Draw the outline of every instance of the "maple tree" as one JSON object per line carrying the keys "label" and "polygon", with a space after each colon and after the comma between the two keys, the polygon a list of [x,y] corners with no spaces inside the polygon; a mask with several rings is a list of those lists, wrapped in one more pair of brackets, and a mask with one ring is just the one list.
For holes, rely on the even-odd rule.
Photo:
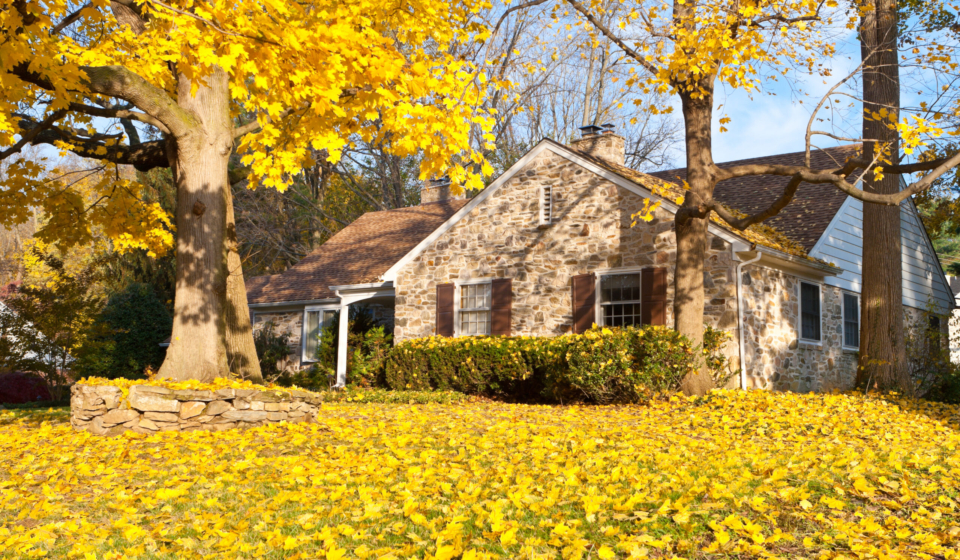
{"label": "maple tree", "polygon": [[[30,144],[45,144],[103,162],[108,171],[126,163],[142,171],[164,166],[172,169],[178,198],[172,222],[159,205],[141,201],[142,185],[108,172],[98,188],[102,199],[86,206],[69,190],[69,177],[60,177],[41,162],[18,159],[8,167],[0,193],[0,223],[22,223],[30,206],[47,205],[53,238],[70,244],[94,225],[102,227],[118,249],[147,249],[158,254],[171,246],[170,228],[176,231],[177,284],[172,341],[159,375],[170,378],[211,379],[235,371],[255,379],[259,376],[233,222],[230,182],[242,174],[253,187],[282,189],[321,150],[332,163],[355,138],[384,145],[387,151],[400,157],[422,152],[421,179],[446,174],[457,184],[480,186],[477,170],[485,170],[482,155],[470,146],[470,130],[489,130],[491,118],[482,106],[487,79],[479,67],[455,56],[456,46],[487,36],[474,15],[487,5],[483,0],[456,2],[441,0],[332,2],[323,0],[295,3],[268,0],[97,0],[82,4],[66,0],[1,0],[0,27],[0,159],[9,159]],[[243,165],[230,168],[230,154],[237,150]]]}

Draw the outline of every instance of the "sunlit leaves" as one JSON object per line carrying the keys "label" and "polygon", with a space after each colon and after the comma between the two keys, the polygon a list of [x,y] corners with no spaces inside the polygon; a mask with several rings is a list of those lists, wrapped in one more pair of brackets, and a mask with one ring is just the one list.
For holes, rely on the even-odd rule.
{"label": "sunlit leaves", "polygon": [[957,558],[960,541],[960,412],[957,407],[850,395],[804,395],[758,392],[717,392],[697,402],[679,398],[645,407],[547,407],[498,404],[430,405],[323,405],[316,425],[278,425],[240,432],[164,434],[103,439],[72,431],[63,414],[0,412],[0,557],[188,558],[596,558]]}

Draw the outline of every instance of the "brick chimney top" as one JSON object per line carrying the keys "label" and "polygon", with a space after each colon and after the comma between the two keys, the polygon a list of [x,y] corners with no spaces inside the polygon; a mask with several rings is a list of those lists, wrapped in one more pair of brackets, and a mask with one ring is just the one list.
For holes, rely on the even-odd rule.
{"label": "brick chimney top", "polygon": [[625,139],[621,136],[614,133],[614,124],[607,123],[601,126],[589,125],[580,128],[581,138],[570,143],[570,147],[574,149],[619,165],[625,165]]}
{"label": "brick chimney top", "polygon": [[457,195],[452,194],[451,183],[448,177],[440,177],[442,178],[425,181],[421,187],[420,195],[421,199],[420,205],[424,204],[449,200],[466,198],[464,191]]}

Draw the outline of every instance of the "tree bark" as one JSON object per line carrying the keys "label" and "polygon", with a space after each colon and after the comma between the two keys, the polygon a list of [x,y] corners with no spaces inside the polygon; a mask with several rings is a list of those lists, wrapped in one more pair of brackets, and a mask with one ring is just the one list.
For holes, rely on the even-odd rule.
{"label": "tree bark", "polygon": [[230,372],[244,379],[259,383],[263,382],[262,374],[253,337],[246,290],[242,270],[242,264],[237,250],[238,244],[236,235],[233,203],[231,190],[229,185],[225,190],[227,196],[226,207],[226,239],[227,261],[226,304],[225,329],[228,364]]}
{"label": "tree bark", "polygon": [[[900,207],[866,203],[863,208],[863,225],[864,229],[862,306],[858,384],[911,394],[915,391],[907,367],[902,304],[902,268]],[[887,109],[893,122],[899,121],[900,91],[897,43],[897,0],[865,0],[870,8],[862,18],[860,32],[864,96],[863,117],[864,160],[870,161],[886,144],[891,165],[899,165],[899,133],[887,127],[891,120],[875,120],[871,114]],[[891,172],[878,181],[871,172],[864,179],[864,191],[882,194],[898,193],[900,189],[900,176]]]}
{"label": "tree bark", "polygon": [[[716,183],[712,158],[712,81],[705,81],[704,90],[711,93],[694,99],[688,92],[680,92],[685,127],[686,147],[687,179],[689,188],[682,206],[675,216],[677,247],[675,274],[674,312],[675,330],[688,338],[695,348],[703,345],[704,285],[703,280],[708,218],[695,217],[700,213],[700,205],[712,199],[713,189]],[[681,388],[686,395],[702,395],[716,386],[704,363],[698,369],[686,375],[681,383]]]}
{"label": "tree bark", "polygon": [[178,134],[172,161],[177,188],[176,224],[177,228],[177,274],[174,321],[170,346],[159,372],[159,377],[180,380],[193,379],[208,381],[229,375],[226,347],[225,303],[227,286],[227,255],[225,237],[229,183],[228,174],[228,158],[233,146],[233,127],[229,113],[228,77],[219,67],[208,76],[195,93],[191,94],[191,79],[179,75],[178,103],[184,111],[194,116],[197,124],[185,133]]}

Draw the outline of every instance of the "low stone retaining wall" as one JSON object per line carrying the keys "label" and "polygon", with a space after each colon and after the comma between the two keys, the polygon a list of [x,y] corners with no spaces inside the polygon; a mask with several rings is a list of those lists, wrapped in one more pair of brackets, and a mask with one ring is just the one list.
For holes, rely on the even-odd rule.
{"label": "low stone retaining wall", "polygon": [[310,422],[315,420],[321,395],[304,391],[239,389],[201,390],[176,390],[162,387],[143,385],[132,386],[125,399],[120,388],[102,385],[74,385],[71,390],[71,423],[75,429],[88,431],[98,435],[117,435],[127,430],[147,435],[161,431],[180,431],[201,430],[214,431],[261,426],[269,423],[288,422]]}

